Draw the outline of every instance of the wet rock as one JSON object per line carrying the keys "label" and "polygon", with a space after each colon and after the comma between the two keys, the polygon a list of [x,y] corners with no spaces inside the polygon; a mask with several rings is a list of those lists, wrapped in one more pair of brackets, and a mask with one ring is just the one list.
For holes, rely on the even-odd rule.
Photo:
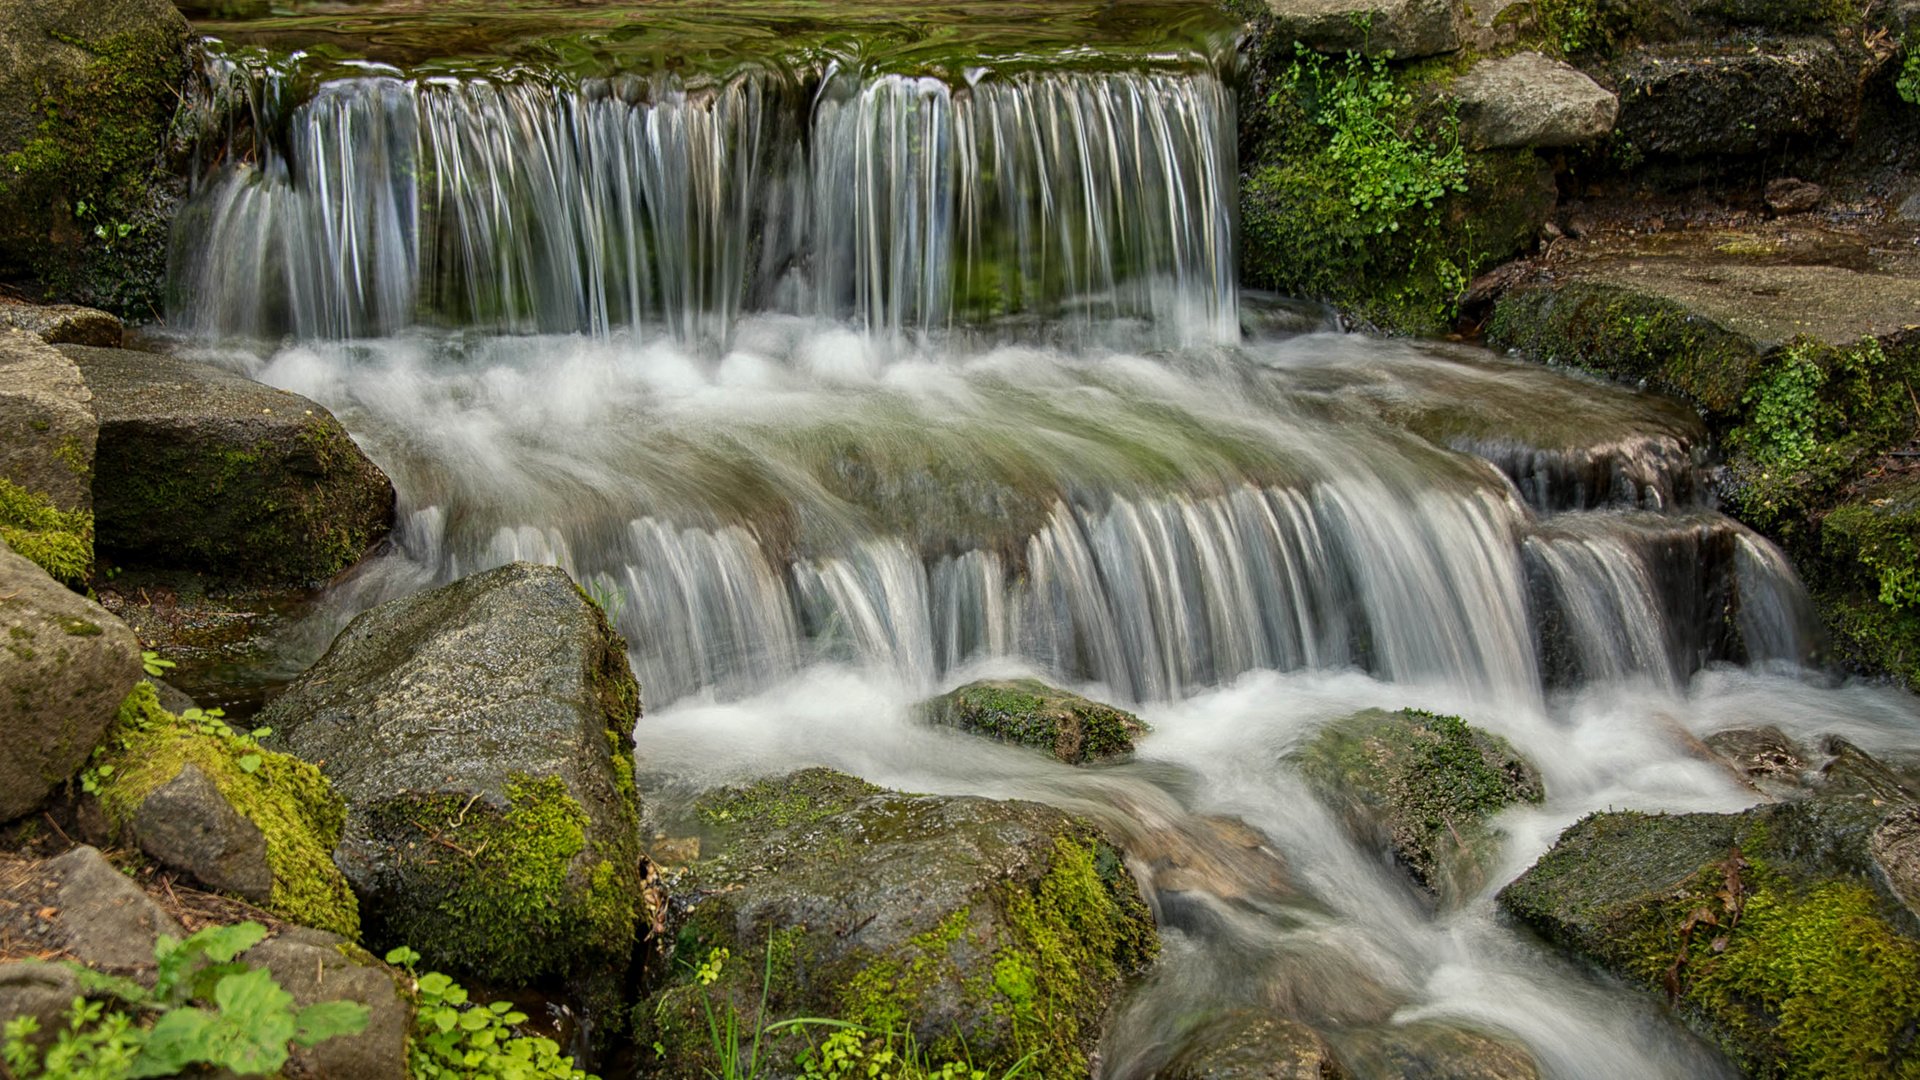
{"label": "wet rock", "polygon": [[164,865],[185,872],[209,888],[238,895],[258,903],[271,899],[273,875],[267,860],[267,842],[261,830],[232,807],[211,780],[196,764],[183,764],[176,776],[145,797],[134,812],[132,827],[141,850]]}
{"label": "wet rock", "polygon": [[1875,830],[1870,842],[1870,849],[1875,865],[1887,886],[1913,914],[1920,917],[1920,807],[1910,804],[1896,809],[1885,818]]}
{"label": "wet rock", "polygon": [[1920,942],[1910,934],[1911,916],[1881,884],[1871,847],[1886,810],[1866,797],[1820,797],[1759,807],[1740,814],[1651,815],[1634,812],[1596,813],[1564,831],[1552,850],[1498,897],[1503,907],[1565,949],[1657,997],[1668,997],[1748,1075],[1812,1074],[1891,1075],[1901,1070],[1920,1006],[1909,990],[1920,971]]}
{"label": "wet rock", "polygon": [[1288,36],[1315,49],[1332,52],[1363,52],[1371,56],[1389,53],[1402,60],[1450,52],[1459,49],[1466,20],[1462,5],[1455,0],[1266,0],[1275,22],[1275,33],[1284,41]]}
{"label": "wet rock", "polygon": [[[693,1076],[715,1066],[705,1008],[737,1008],[743,1037],[787,1017],[831,1017],[914,1038],[935,1063],[965,1060],[995,1076],[1032,1051],[1035,1076],[1086,1076],[1103,1017],[1123,986],[1151,957],[1157,944],[1149,911],[1114,848],[1087,824],[1041,804],[898,794],[828,770],[817,769],[703,796],[695,810],[714,837],[703,858],[674,885],[674,980],[636,1008],[637,1039],[663,1047],[662,1074]],[[790,1029],[766,1038],[762,1059],[789,1060],[809,1039]],[[720,971],[705,984],[693,972],[717,961]]]}
{"label": "wet rock", "polygon": [[1422,889],[1445,905],[1469,898],[1486,884],[1488,868],[1500,849],[1498,834],[1487,822],[1501,809],[1522,802],[1538,802],[1545,796],[1537,772],[1501,738],[1467,726],[1461,719],[1411,710],[1390,713],[1371,709],[1331,724],[1290,759],[1338,810],[1357,837],[1386,849]]}
{"label": "wet rock", "polygon": [[1500,59],[1482,60],[1451,86],[1451,93],[1459,103],[1464,130],[1474,149],[1573,146],[1604,137],[1612,130],[1619,108],[1618,99],[1577,68],[1533,52],[1522,52]]}
{"label": "wet rock", "polygon": [[[33,336],[16,330],[0,330],[0,482],[12,484],[63,512],[91,510],[91,486],[98,426],[91,407],[92,395],[75,364]],[[0,508],[0,529],[11,525],[7,511]]]}
{"label": "wet rock", "polygon": [[1206,1026],[1170,1066],[1157,1073],[1161,1080],[1341,1080],[1349,1075],[1338,1063],[1330,1046],[1312,1028],[1291,1019],[1250,1012],[1236,1012]]}
{"label": "wet rock", "polygon": [[1137,738],[1149,731],[1146,725],[1132,714],[1032,679],[976,681],[921,704],[920,713],[930,722],[984,735],[998,741],[1039,749],[1070,765],[1096,763],[1131,755]]}
{"label": "wet rock", "polygon": [[409,1076],[407,1042],[412,1029],[413,1009],[391,970],[340,936],[302,927],[288,927],[241,956],[242,962],[267,969],[300,1008],[323,1001],[354,1001],[369,1007],[368,1025],[357,1035],[332,1038],[313,1047],[295,1047],[286,1075],[350,1080],[404,1080]]}
{"label": "wet rock", "polygon": [[1540,1071],[1530,1052],[1519,1042],[1464,1028],[1438,1022],[1419,1022],[1401,1025],[1341,1032],[1337,1042],[1340,1059],[1353,1077],[1444,1078],[1448,1080],[1538,1080]]}
{"label": "wet rock", "polygon": [[1856,81],[1833,42],[1820,37],[1719,45],[1689,43],[1646,47],[1627,54],[1608,72],[1619,94],[1618,136],[1644,155],[1674,159],[1760,154],[1794,139],[1827,138],[1850,131],[1857,117]]}
{"label": "wet rock", "polygon": [[77,977],[66,965],[38,960],[0,962],[0,1028],[18,1017],[29,1017],[37,1021],[38,1031],[26,1041],[39,1052],[53,1044],[66,1025],[69,1010],[75,998],[82,996]]}
{"label": "wet rock", "polygon": [[0,541],[0,822],[35,810],[52,791],[77,773],[114,719],[117,709],[143,674],[140,645],[126,626],[92,601],[68,590]]}
{"label": "wet rock", "polygon": [[1777,214],[1789,214],[1802,213],[1816,209],[1825,197],[1825,190],[1819,185],[1794,178],[1781,178],[1770,182],[1765,189],[1764,198],[1768,208]]}
{"label": "wet rock", "polygon": [[305,398],[274,389],[209,365],[158,355],[63,345],[91,387],[100,424],[95,507],[100,550],[127,565],[194,570],[264,584],[302,585],[324,580],[357,560],[390,526],[394,497],[392,485],[324,408]]}
{"label": "wet rock", "polygon": [[1266,835],[1236,817],[1204,817],[1129,836],[1123,841],[1127,854],[1145,869],[1156,892],[1198,892],[1228,900],[1265,900],[1291,895],[1294,891],[1286,862]]}
{"label": "wet rock", "polygon": [[1762,793],[1777,798],[1787,797],[1805,790],[1804,775],[1809,768],[1807,750],[1775,727],[1759,729],[1738,729],[1716,732],[1706,737],[1704,744],[1743,780]]}
{"label": "wet rock", "polygon": [[1825,793],[1839,795],[1859,795],[1884,803],[1913,802],[1915,793],[1905,778],[1843,737],[1829,735],[1821,740],[1821,749],[1829,758],[1819,769],[1819,785]]}
{"label": "wet rock", "polygon": [[180,939],[186,936],[181,924],[94,848],[82,846],[41,864],[42,877],[54,884],[50,896],[56,939],[62,952],[82,964],[114,974],[137,975],[152,972],[156,939],[163,934]]}
{"label": "wet rock", "polygon": [[14,329],[30,334],[51,345],[71,344],[118,349],[123,343],[124,328],[120,319],[105,312],[76,305],[59,304],[47,305],[31,304],[0,297],[0,328]]}
{"label": "wet rock", "polygon": [[640,705],[623,643],[594,604],[557,568],[516,563],[375,608],[348,624],[326,655],[259,716],[295,754],[321,765],[349,809],[338,860],[362,900],[368,942],[382,948],[408,943],[439,969],[508,984],[622,968],[634,942],[641,888],[637,802],[632,782],[632,733]]}

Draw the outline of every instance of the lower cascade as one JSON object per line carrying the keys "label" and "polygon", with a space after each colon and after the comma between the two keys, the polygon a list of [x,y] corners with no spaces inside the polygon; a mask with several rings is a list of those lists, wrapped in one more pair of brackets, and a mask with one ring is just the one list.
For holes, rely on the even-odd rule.
{"label": "lower cascade", "polygon": [[[8,1075],[52,1076],[74,1039],[121,1040],[129,1075],[454,1076],[1148,1080],[1442,1076],[1486,1080],[1914,1075],[1920,1064],[1920,704],[1901,686],[1858,676],[1872,602],[1913,619],[1907,498],[1919,413],[1897,336],[1767,335],[1683,308],[1754,269],[1718,260],[1642,308],[1624,299],[1667,249],[1644,214],[1523,227],[1532,262],[1485,275],[1481,220],[1614,190],[1580,171],[1697,167],[1641,108],[1714,94],[1645,89],[1826,39],[1820,18],[1690,8],[1667,30],[1740,36],[1682,73],[1647,27],[1563,3],[1485,21],[1458,4],[1332,20],[1312,4],[1112,3],[808,6],[519,0],[155,3],[177,41],[178,102],[154,160],[174,201],[152,324],[0,298],[0,419],[23,432],[0,476],[0,819],[0,1013]],[[1751,216],[1768,240],[1712,237],[1712,258],[1808,272],[1814,255],[1859,266],[1908,241],[1806,241],[1791,222],[1811,193],[1776,182]],[[1440,275],[1449,340],[1371,332],[1431,299],[1380,268],[1401,256]],[[84,202],[51,227],[133,247],[140,229]],[[245,977],[272,1020],[201,1044],[174,1029],[234,1022]],[[1910,101],[1888,32],[1864,33],[1884,99]],[[1362,157],[1399,171],[1378,186],[1323,182]],[[1806,132],[1713,155],[1769,163]],[[1862,553],[1846,574],[1808,556],[1849,544]],[[1326,303],[1252,287],[1311,281]],[[1338,292],[1354,275],[1381,279],[1368,303]],[[1313,213],[1347,231],[1287,236]],[[1274,268],[1296,249],[1327,266]]]}

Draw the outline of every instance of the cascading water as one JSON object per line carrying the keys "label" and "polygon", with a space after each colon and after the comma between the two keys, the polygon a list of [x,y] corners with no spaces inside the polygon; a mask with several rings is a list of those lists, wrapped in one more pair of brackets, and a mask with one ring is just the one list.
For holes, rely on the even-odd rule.
{"label": "cascading water", "polygon": [[[1207,815],[1235,815],[1265,834],[1291,881],[1162,889],[1154,897],[1169,949],[1109,1036],[1102,1077],[1152,1077],[1208,1011],[1256,1006],[1322,1027],[1359,1063],[1368,1031],[1419,1020],[1463,1024],[1520,1041],[1551,1077],[1712,1076],[1729,1070],[1660,1009],[1569,967],[1494,917],[1489,896],[1435,916],[1372,851],[1359,849],[1282,758],[1326,723],[1361,708],[1414,705],[1456,712],[1511,739],[1546,775],[1548,802],[1509,814],[1501,882],[1530,864],[1565,824],[1599,807],[1733,810],[1755,797],[1696,755],[1694,736],[1737,724],[1845,732],[1873,749],[1912,714],[1891,694],[1829,687],[1803,669],[1816,645],[1806,598],[1779,551],[1710,508],[1698,423],[1669,405],[1461,347],[1239,330],[1270,321],[1234,288],[1234,100],[1206,52],[1060,45],[1052,54],[984,49],[973,64],[878,63],[855,47],[695,74],[651,63],[582,75],[520,62],[491,69],[215,61],[252,118],[215,152],[175,243],[180,345],[332,408],[395,481],[403,508],[392,544],[335,587],[293,651],[316,652],[354,611],[517,558],[566,566],[627,634],[649,707],[638,742],[661,801],[744,776],[821,762],[910,790],[1042,799],[1097,818],[1123,840],[1201,837]],[[1030,672],[1138,706],[1155,728],[1134,763],[1087,772],[917,724],[911,703],[967,677]]]}

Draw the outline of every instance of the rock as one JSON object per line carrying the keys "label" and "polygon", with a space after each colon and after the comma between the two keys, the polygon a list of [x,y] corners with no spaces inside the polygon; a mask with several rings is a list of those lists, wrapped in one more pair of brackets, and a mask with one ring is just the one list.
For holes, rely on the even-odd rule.
{"label": "rock", "polygon": [[150,972],[154,965],[154,945],[162,933],[182,940],[187,935],[179,922],[92,847],[82,846],[41,864],[43,877],[55,883],[50,897],[57,938],[64,953],[84,965],[115,974],[132,975]]}
{"label": "rock", "polygon": [[1911,804],[1894,809],[1876,828],[1870,841],[1870,853],[1885,885],[1915,916],[1920,916],[1920,807]]}
{"label": "rock", "polygon": [[1920,973],[1920,942],[1910,934],[1911,918],[1894,897],[1882,891],[1870,847],[1886,813],[1872,799],[1821,797],[1762,806],[1739,814],[1654,815],[1615,811],[1592,815],[1566,830],[1550,852],[1499,895],[1501,906],[1563,948],[1657,997],[1673,996],[1679,1009],[1748,1075],[1896,1075],[1904,1069],[1920,1002],[1910,990]]}
{"label": "rock", "polygon": [[0,156],[9,160],[8,183],[0,196],[0,272],[14,280],[38,280],[47,293],[65,299],[152,316],[161,307],[170,211],[182,188],[162,167],[167,135],[188,67],[189,25],[168,0],[17,0],[0,7]]}
{"label": "rock", "polygon": [[1776,149],[1793,139],[1846,137],[1857,119],[1857,82],[1832,41],[1824,38],[1793,39],[1708,45],[1692,43],[1643,47],[1624,56],[1607,72],[1620,97],[1617,131],[1620,138],[1648,157],[1691,159],[1722,155],[1754,155]]}
{"label": "rock", "polygon": [[1599,139],[1611,132],[1619,110],[1618,99],[1576,68],[1533,52],[1521,52],[1502,59],[1482,60],[1452,84],[1451,93],[1458,100],[1463,128],[1474,149],[1573,146]]}
{"label": "rock", "polygon": [[1860,795],[1882,803],[1897,803],[1914,801],[1915,794],[1906,779],[1849,741],[1839,736],[1827,736],[1821,740],[1821,749],[1830,757],[1819,769],[1819,786],[1826,793],[1840,795]]}
{"label": "rock", "polygon": [[1243,900],[1258,903],[1296,893],[1286,863],[1268,836],[1237,818],[1211,816],[1178,821],[1156,829],[1142,829],[1122,839],[1127,855],[1148,874],[1155,892],[1197,892],[1229,901]]}
{"label": "rock", "polygon": [[1315,788],[1339,810],[1358,839],[1386,849],[1422,889],[1446,906],[1473,896],[1487,883],[1486,875],[1499,850],[1498,834],[1487,822],[1501,809],[1522,802],[1539,802],[1545,796],[1537,772],[1501,738],[1470,727],[1458,718],[1410,710],[1393,713],[1370,709],[1329,725],[1291,758]]}
{"label": "rock", "polygon": [[1279,39],[1291,38],[1318,50],[1332,52],[1363,52],[1371,57],[1389,53],[1404,60],[1450,52],[1460,48],[1466,17],[1459,0],[1267,0]]}
{"label": "rock", "polygon": [[25,332],[0,329],[0,479],[49,500],[60,511],[89,511],[97,426],[91,406],[92,395],[76,366],[59,352]]}
{"label": "rock", "polygon": [[1368,1077],[1441,1078],[1448,1080],[1538,1080],[1541,1071],[1530,1053],[1522,1043],[1439,1022],[1419,1022],[1341,1032],[1337,1042],[1341,1062],[1355,1075]]}
{"label": "rock", "polygon": [[1807,750],[1775,728],[1738,729],[1715,732],[1704,740],[1706,746],[1733,769],[1740,778],[1762,793],[1777,798],[1798,794],[1805,789],[1804,775],[1809,769]]}
{"label": "rock", "polygon": [[1181,1054],[1157,1075],[1160,1080],[1341,1080],[1349,1075],[1338,1062],[1331,1047],[1310,1026],[1282,1017],[1243,1011],[1230,1014],[1204,1027]]}
{"label": "rock", "polygon": [[407,1047],[413,1021],[413,1009],[392,971],[338,935],[301,927],[288,927],[239,957],[248,964],[266,968],[300,1008],[323,1001],[347,1000],[369,1007],[368,1025],[357,1035],[333,1038],[309,1048],[295,1048],[286,1075],[351,1080],[405,1080],[409,1075]]}
{"label": "rock", "polygon": [[1764,196],[1767,206],[1776,214],[1792,214],[1810,211],[1818,207],[1825,197],[1825,190],[1819,185],[1793,178],[1780,178],[1772,181],[1767,185]]}
{"label": "rock", "polygon": [[131,826],[141,850],[161,863],[189,874],[207,887],[263,903],[271,898],[273,876],[267,860],[267,842],[261,830],[232,807],[202,770],[190,762],[181,766],[176,776],[147,795],[134,812]]}
{"label": "rock", "polygon": [[259,716],[294,753],[321,765],[347,806],[346,831],[336,858],[361,898],[369,944],[412,946],[435,968],[507,985],[623,966],[634,942],[641,885],[637,800],[632,783],[632,733],[640,705],[623,643],[598,608],[557,568],[516,563],[372,609],[349,624],[324,657]]}
{"label": "rock", "polygon": [[156,859],[212,888],[239,894],[285,920],[357,937],[360,924],[354,895],[332,857],[344,827],[346,808],[315,766],[228,731],[223,722],[205,716],[186,718],[165,711],[152,684],[142,683],[130,694],[93,765],[98,796],[81,801],[88,820],[112,840],[131,838]]}
{"label": "rock", "polygon": [[987,736],[998,741],[1040,749],[1065,764],[1076,765],[1108,761],[1132,754],[1135,740],[1150,729],[1130,713],[1030,679],[976,681],[921,704],[918,710],[928,721]]}
{"label": "rock", "polygon": [[306,398],[268,387],[209,365],[164,356],[64,345],[91,387],[100,424],[95,505],[100,550],[129,565],[193,570],[265,584],[299,585],[322,581],[354,563],[390,526],[395,496],[390,483],[325,409]]}
{"label": "rock", "polygon": [[120,705],[143,674],[140,645],[129,629],[95,603],[59,585],[40,568],[0,544],[0,821],[10,820],[35,809],[58,787],[78,772],[112,722]]}
{"label": "rock", "polygon": [[45,305],[31,304],[0,297],[0,326],[28,333],[51,345],[64,344],[117,348],[123,344],[124,329],[121,320],[105,312],[76,305]]}
{"label": "rock", "polygon": [[[1039,804],[897,794],[827,770],[816,769],[702,797],[696,811],[718,840],[675,887],[675,978],[634,1009],[640,1045],[658,1041],[662,1075],[697,1076],[715,1065],[705,1009],[736,1008],[743,1039],[782,1017],[831,1017],[915,1040],[935,1065],[960,1060],[998,1076],[1031,1052],[1030,1074],[1053,1077],[1087,1075],[1103,1018],[1125,985],[1158,947],[1149,911],[1115,849],[1087,823]],[[790,1029],[766,1038],[762,1060],[789,1060],[811,1037]],[[693,972],[718,960],[719,974],[707,984]]]}
{"label": "rock", "polygon": [[29,1045],[43,1052],[67,1025],[69,1011],[75,998],[82,996],[77,977],[66,965],[38,960],[0,962],[0,1028],[18,1017],[30,1017],[38,1023],[37,1033],[26,1040]]}

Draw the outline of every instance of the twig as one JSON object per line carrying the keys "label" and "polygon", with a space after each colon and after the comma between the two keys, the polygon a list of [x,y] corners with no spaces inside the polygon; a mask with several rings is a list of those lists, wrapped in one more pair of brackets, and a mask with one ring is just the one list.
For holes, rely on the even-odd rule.
{"label": "twig", "polygon": [[71,837],[62,830],[55,819],[51,816],[50,812],[43,811],[43,815],[46,819],[48,823],[61,838],[69,844],[75,844]]}

